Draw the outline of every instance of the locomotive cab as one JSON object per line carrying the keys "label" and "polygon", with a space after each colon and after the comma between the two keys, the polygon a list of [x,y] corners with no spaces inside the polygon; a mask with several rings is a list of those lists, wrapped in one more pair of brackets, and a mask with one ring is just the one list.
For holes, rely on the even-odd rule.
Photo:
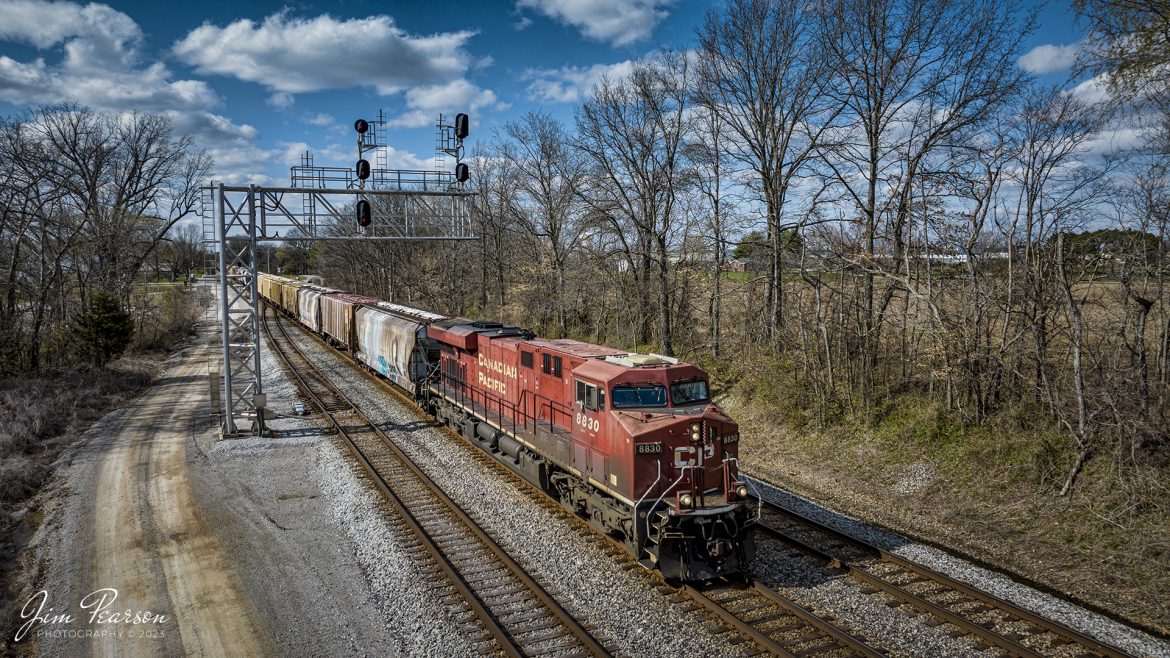
{"label": "locomotive cab", "polygon": [[[746,485],[738,478],[738,425],[711,401],[707,375],[696,367],[656,355],[627,355],[586,363],[576,369],[580,415],[589,428],[608,427],[611,455],[619,447],[629,457],[627,473],[612,476],[614,484],[625,484],[634,501],[635,527],[627,541],[637,555],[655,563],[666,577],[687,580],[702,580],[742,572],[755,553],[750,530],[758,515],[758,508],[749,501]],[[601,414],[603,421],[592,420]]]}

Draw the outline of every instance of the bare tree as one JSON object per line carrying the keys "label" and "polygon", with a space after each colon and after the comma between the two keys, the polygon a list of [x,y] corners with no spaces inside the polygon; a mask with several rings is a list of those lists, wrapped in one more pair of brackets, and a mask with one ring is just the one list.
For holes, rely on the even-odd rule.
{"label": "bare tree", "polygon": [[[657,313],[660,351],[666,355],[673,355],[672,327],[673,292],[671,284],[672,240],[675,236],[678,194],[689,177],[683,149],[693,118],[688,101],[691,90],[691,67],[686,54],[666,52],[636,66],[627,80],[604,79],[578,113],[578,147],[590,158],[591,176],[584,198],[594,212],[605,219],[621,243],[629,270],[639,279],[638,292],[644,308],[648,307],[652,269],[657,293]],[[649,323],[640,323],[639,342],[649,341]]]}
{"label": "bare tree", "polygon": [[562,125],[548,114],[530,111],[521,119],[506,124],[497,148],[515,172],[514,180],[516,199],[507,209],[513,213],[515,220],[537,245],[536,255],[550,264],[554,279],[549,287],[555,301],[555,316],[558,336],[564,338],[568,335],[566,288],[566,267],[572,249],[589,225],[579,207],[581,190],[586,172],[586,162],[571,146],[570,137]]}
{"label": "bare tree", "polygon": [[509,247],[516,227],[515,219],[520,213],[515,207],[517,180],[515,167],[508,159],[478,151],[474,158],[472,184],[478,192],[478,219],[481,229],[481,305],[486,313],[489,306],[490,288],[494,285],[498,320],[503,321],[509,284],[506,274],[509,267]]}
{"label": "bare tree", "polygon": [[16,342],[26,342],[21,367],[40,367],[46,327],[65,323],[85,302],[89,288],[97,286],[127,300],[136,277],[169,228],[196,208],[199,184],[210,173],[211,161],[184,136],[176,136],[168,119],[157,115],[114,116],[70,105],[40,108],[24,116],[5,120],[0,128],[0,166],[6,175],[0,183],[0,243],[4,259],[4,312]]}
{"label": "bare tree", "polygon": [[719,107],[704,102],[700,96],[701,109],[697,119],[693,137],[686,150],[688,159],[693,163],[695,174],[694,181],[699,194],[705,199],[707,216],[704,231],[709,232],[711,275],[712,283],[708,299],[709,341],[712,355],[719,358],[721,351],[723,291],[722,286],[722,274],[728,259],[728,246],[732,212],[724,182],[727,169],[726,133],[728,129]]}
{"label": "bare tree", "polygon": [[855,209],[862,228],[861,260],[856,264],[865,270],[861,338],[869,388],[878,357],[878,336],[886,310],[900,286],[887,284],[880,300],[875,299],[875,279],[887,262],[897,275],[903,265],[915,192],[929,156],[957,133],[987,119],[1025,85],[1026,75],[1016,64],[1022,37],[1031,27],[1031,16],[1021,22],[1013,4],[999,0],[835,0],[823,6],[820,47],[838,76],[825,89],[847,107],[847,125],[834,133],[823,155]]}
{"label": "bare tree", "polygon": [[172,278],[182,273],[185,285],[190,285],[193,280],[195,271],[203,261],[206,254],[203,244],[202,228],[194,222],[188,222],[172,228],[167,246],[163,249],[166,262],[171,266]]}
{"label": "bare tree", "polygon": [[728,151],[756,174],[764,204],[771,261],[767,283],[766,308],[768,327],[772,333],[783,321],[782,302],[784,235],[799,222],[785,222],[784,214],[791,201],[791,188],[816,153],[817,142],[844,105],[825,92],[830,80],[829,60],[817,51],[814,21],[809,20],[813,3],[764,0],[731,0],[723,13],[710,9],[700,33],[701,71],[698,89],[707,104],[716,107],[738,139],[738,144],[728,144]]}
{"label": "bare tree", "polygon": [[85,240],[93,261],[85,279],[126,299],[131,282],[151,252],[174,224],[188,216],[198,204],[199,186],[210,174],[212,162],[203,151],[195,148],[191,137],[175,135],[170,121],[161,115],[143,114],[120,116],[101,114],[74,105],[39,109],[27,124],[37,140],[45,146],[45,155],[57,164],[49,183],[66,193],[66,202],[85,224]]}

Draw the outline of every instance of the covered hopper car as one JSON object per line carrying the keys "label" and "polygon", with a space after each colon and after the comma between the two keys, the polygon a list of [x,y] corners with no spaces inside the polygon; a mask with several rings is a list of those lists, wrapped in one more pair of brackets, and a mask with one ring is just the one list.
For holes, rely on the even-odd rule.
{"label": "covered hopper car", "polygon": [[[744,574],[754,554],[753,530],[760,511],[739,474],[737,459],[739,426],[711,401],[708,376],[701,369],[666,356],[634,353],[572,340],[544,340],[525,329],[496,323],[453,318],[361,296],[302,285],[294,292],[303,304],[311,296],[320,307],[320,327],[302,323],[405,391],[427,412],[602,531],[621,539],[631,554],[668,578],[693,581]],[[289,305],[287,287],[261,283],[260,296],[295,318],[302,308],[295,297]]]}

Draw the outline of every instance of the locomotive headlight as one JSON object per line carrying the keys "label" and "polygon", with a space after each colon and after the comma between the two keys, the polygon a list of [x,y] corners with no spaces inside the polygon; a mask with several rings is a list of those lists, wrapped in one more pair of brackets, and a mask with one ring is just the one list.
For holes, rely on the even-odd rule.
{"label": "locomotive headlight", "polygon": [[690,507],[693,501],[691,494],[685,493],[679,496],[679,500],[680,506],[686,507]]}
{"label": "locomotive headlight", "polygon": [[746,499],[749,493],[748,489],[745,485],[741,484],[736,487],[735,492],[737,497],[741,499]]}
{"label": "locomotive headlight", "polygon": [[699,422],[693,422],[690,426],[690,439],[692,443],[698,443],[702,441],[702,424]]}

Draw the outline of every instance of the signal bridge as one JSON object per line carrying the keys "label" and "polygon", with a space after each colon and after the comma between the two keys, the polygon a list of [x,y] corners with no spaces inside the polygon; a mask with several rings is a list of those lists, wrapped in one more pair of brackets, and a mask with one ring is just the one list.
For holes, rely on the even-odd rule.
{"label": "signal bridge", "polygon": [[[378,138],[386,123],[380,111],[376,119],[355,121],[358,157],[353,168],[314,166],[311,154],[306,153],[300,164],[292,167],[289,187],[234,186],[221,183],[205,186],[201,207],[205,243],[213,246],[218,256],[219,288],[219,316],[222,334],[222,370],[209,369],[214,400],[220,400],[223,435],[228,436],[263,432],[265,400],[260,366],[260,330],[257,288],[257,244],[270,241],[449,240],[477,240],[473,216],[475,192],[462,189],[470,174],[461,157],[470,119],[461,113],[448,125],[440,114],[436,126],[438,134],[437,153],[456,158],[455,171],[388,170],[386,146]],[[364,157],[371,151],[375,154],[375,167]]]}

